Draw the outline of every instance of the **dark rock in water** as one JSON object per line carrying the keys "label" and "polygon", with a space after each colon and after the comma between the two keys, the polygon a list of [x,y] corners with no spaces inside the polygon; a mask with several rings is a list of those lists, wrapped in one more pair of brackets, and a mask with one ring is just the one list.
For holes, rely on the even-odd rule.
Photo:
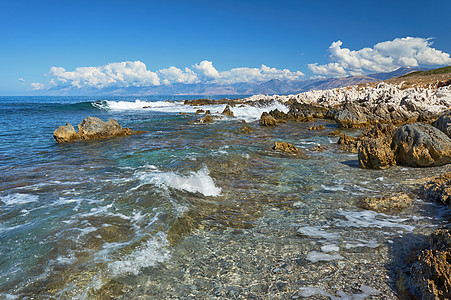
{"label": "dark rock in water", "polygon": [[278,126],[279,124],[279,122],[272,116],[268,113],[267,112],[263,112],[261,116],[260,121],[259,120],[260,125],[267,126]]}
{"label": "dark rock in water", "polygon": [[349,136],[343,133],[340,133],[340,137],[337,143],[340,147],[341,150],[346,151],[353,153],[357,153],[357,138],[355,137]]}
{"label": "dark rock in water", "polygon": [[129,128],[123,128],[115,119],[111,119],[105,122],[98,118],[87,116],[78,126],[78,134],[70,124],[66,124],[66,126],[59,126],[57,130],[55,130],[53,134],[55,139],[58,143],[65,142],[72,142],[78,140],[101,139],[127,135],[143,133],[139,131],[132,132]]}
{"label": "dark rock in water", "polygon": [[415,123],[402,126],[394,133],[392,143],[392,149],[394,149],[396,160],[399,164],[416,167],[441,166],[451,162],[451,139],[441,131],[431,125],[420,123]]}
{"label": "dark rock in water", "polygon": [[439,177],[435,178],[428,182],[423,185],[420,189],[420,193],[427,199],[440,202],[445,205],[451,208],[451,171],[440,175]]}
{"label": "dark rock in water", "polygon": [[198,122],[199,123],[204,124],[208,123],[212,123],[214,119],[210,114],[206,115],[205,116],[205,117],[200,119]]}
{"label": "dark rock in water", "polygon": [[392,195],[381,197],[368,197],[363,199],[359,201],[358,206],[364,209],[383,213],[397,211],[404,209],[410,206],[412,202],[412,198],[405,193],[397,193]]}
{"label": "dark rock in water", "polygon": [[132,131],[128,128],[124,128],[114,119],[109,119],[106,123],[99,118],[87,116],[78,126],[78,134],[80,139],[94,139],[114,137],[116,136],[131,135]]}
{"label": "dark rock in water", "polygon": [[272,148],[273,150],[283,152],[283,153],[306,157],[305,154],[302,153],[300,149],[293,145],[289,143],[285,142],[275,142],[275,146]]}
{"label": "dark rock in water", "polygon": [[343,133],[337,130],[334,130],[330,132],[329,135],[332,136],[342,136],[343,134]]}
{"label": "dark rock in water", "polygon": [[366,139],[359,140],[357,144],[358,153],[359,167],[369,169],[386,169],[396,164],[394,152],[390,147],[390,144],[387,139],[376,139],[364,138]]}
{"label": "dark rock in water", "polygon": [[67,123],[66,124],[65,126],[60,126],[53,132],[53,136],[55,139],[57,143],[61,143],[70,142],[76,141],[78,139],[78,135],[77,133],[71,124]]}
{"label": "dark rock in water", "polygon": [[325,128],[325,126],[323,125],[319,125],[315,126],[316,125],[309,127],[310,132],[311,131],[318,130],[324,130]]}
{"label": "dark rock in water", "polygon": [[377,124],[371,128],[366,130],[359,136],[357,145],[359,164],[360,168],[375,169],[386,169],[396,164],[394,152],[391,148],[392,137],[395,129],[392,124],[387,125],[385,124]]}
{"label": "dark rock in water", "polygon": [[198,114],[204,113],[204,110],[202,109],[197,109],[195,113]]}
{"label": "dark rock in water", "polygon": [[450,229],[440,229],[431,235],[429,249],[423,250],[418,256],[416,261],[411,267],[411,272],[414,283],[420,294],[421,298],[426,300],[433,299],[451,299],[451,233]]}
{"label": "dark rock in water", "polygon": [[447,136],[451,138],[451,110],[446,113],[442,115],[434,122],[431,125],[435,127],[446,134]]}
{"label": "dark rock in water", "polygon": [[294,120],[312,120],[315,118],[326,118],[327,109],[323,107],[316,106],[308,104],[294,103],[290,105],[290,109],[287,115],[291,115]]}
{"label": "dark rock in water", "polygon": [[368,126],[369,122],[364,111],[363,112],[363,108],[354,104],[346,104],[343,108],[335,113],[334,119],[339,126],[347,128],[362,128]]}
{"label": "dark rock in water", "polygon": [[232,111],[231,110],[229,105],[228,104],[224,110],[223,110],[222,114],[223,114],[233,117],[234,115]]}

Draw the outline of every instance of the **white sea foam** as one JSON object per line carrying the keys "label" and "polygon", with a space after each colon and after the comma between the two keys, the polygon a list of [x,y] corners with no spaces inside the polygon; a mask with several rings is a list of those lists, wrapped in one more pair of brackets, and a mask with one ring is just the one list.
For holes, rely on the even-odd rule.
{"label": "white sea foam", "polygon": [[338,297],[334,296],[329,293],[318,287],[301,287],[299,290],[299,296],[304,297],[309,297],[319,295],[325,296],[332,300],[363,300],[367,298],[372,295],[377,295],[381,294],[381,292],[371,287],[365,285],[361,285],[359,289],[363,293],[353,294],[350,295],[342,291],[337,292]]}
{"label": "white sea foam", "polygon": [[337,252],[339,251],[339,247],[335,244],[327,244],[329,245],[324,245],[321,247],[321,251],[324,252]]}
{"label": "white sea foam", "polygon": [[298,229],[298,233],[305,236],[322,238],[330,240],[338,239],[341,235],[338,233],[332,233],[324,231],[321,227],[317,226],[303,226],[305,227],[301,227]]}
{"label": "white sea foam", "polygon": [[168,111],[176,111],[180,109],[184,104],[176,102],[154,101],[142,101],[138,99],[133,102],[127,101],[117,101],[103,100],[99,102],[96,102],[92,104],[95,107],[100,109],[120,111],[121,110],[143,110]]}
{"label": "white sea foam", "polygon": [[206,196],[216,196],[220,195],[221,191],[221,187],[216,187],[214,181],[209,175],[209,170],[205,167],[196,172],[192,172],[188,175],[179,175],[173,172],[167,172],[153,171],[142,174],[139,177],[142,183],[138,187],[144,184],[154,184],[159,186],[163,186],[162,185],[176,189],[183,190],[194,193],[198,192]]}
{"label": "white sea foam", "polygon": [[270,105],[261,107],[251,106],[246,105],[241,107],[236,106],[238,107],[231,108],[231,110],[236,118],[243,119],[247,122],[251,122],[259,120],[263,112],[269,112],[276,109],[285,113],[289,112],[289,108],[283,104],[279,103],[280,102],[276,102]]}
{"label": "white sea foam", "polygon": [[346,249],[349,249],[359,247],[377,248],[380,244],[375,240],[373,239],[369,241],[367,241],[359,239],[358,242],[354,243],[347,243],[345,246]]}
{"label": "white sea foam", "polygon": [[0,202],[2,202],[6,205],[8,206],[19,205],[36,201],[40,198],[36,195],[28,194],[17,193],[13,193],[5,196],[0,197]]}
{"label": "white sea foam", "polygon": [[343,216],[348,220],[339,220],[336,224],[337,226],[350,227],[374,227],[381,228],[385,227],[392,228],[401,228],[408,231],[413,231],[414,226],[402,224],[401,223],[409,219],[396,218],[389,216],[385,214],[373,212],[373,211],[366,210],[361,212],[347,211],[339,212],[338,214]]}
{"label": "white sea foam", "polygon": [[142,268],[152,267],[170,258],[170,252],[168,249],[169,244],[165,233],[159,232],[156,236],[149,240],[141,247],[133,252],[122,260],[113,262],[108,265],[109,270],[113,276],[117,276],[129,274],[138,275]]}
{"label": "white sea foam", "polygon": [[337,254],[329,254],[321,252],[313,251],[308,253],[306,259],[314,263],[321,261],[326,261],[339,260],[344,258],[341,255]]}

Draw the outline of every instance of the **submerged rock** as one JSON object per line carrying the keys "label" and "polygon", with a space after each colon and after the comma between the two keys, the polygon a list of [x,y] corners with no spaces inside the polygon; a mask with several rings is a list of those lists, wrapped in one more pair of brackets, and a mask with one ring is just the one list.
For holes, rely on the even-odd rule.
{"label": "submerged rock", "polygon": [[451,139],[445,134],[436,128],[430,125],[421,123],[415,123],[402,126],[393,134],[392,147],[394,149],[396,160],[399,164],[416,167],[420,167],[439,166],[447,164],[451,162]]}
{"label": "submerged rock", "polygon": [[115,119],[109,119],[106,123],[99,118],[87,116],[78,126],[78,134],[75,130],[72,125],[68,124],[68,123],[64,126],[60,126],[54,131],[53,135],[57,143],[68,142],[72,142],[78,140],[100,139],[127,135],[143,133],[140,131],[136,131],[132,132],[129,128],[123,128]]}
{"label": "submerged rock", "polygon": [[429,249],[423,250],[418,256],[416,261],[411,267],[411,272],[413,281],[421,296],[421,299],[431,300],[434,299],[451,299],[451,233],[450,229],[440,229],[431,235]]}
{"label": "submerged rock", "polygon": [[314,125],[308,128],[310,129],[308,130],[313,131],[320,130],[324,130],[326,129],[324,125],[318,125],[316,126]]}
{"label": "submerged rock", "polygon": [[398,211],[406,208],[410,206],[412,202],[412,198],[405,193],[399,193],[388,196],[382,197],[368,197],[363,199],[359,201],[358,206],[364,209],[371,210],[384,213],[387,212]]}
{"label": "submerged rock", "polygon": [[284,153],[289,154],[300,156],[305,156],[301,151],[300,149],[293,145],[289,143],[285,142],[275,142],[275,146],[272,149],[276,151],[279,151]]}
{"label": "submerged rock", "polygon": [[249,133],[253,133],[254,131],[251,127],[245,126],[240,129],[240,133],[249,134]]}
{"label": "submerged rock", "polygon": [[229,105],[228,104],[224,110],[223,110],[222,114],[223,114],[233,117],[234,115],[232,111],[231,110]]}
{"label": "submerged rock", "polygon": [[451,208],[451,171],[440,175],[439,177],[435,178],[428,182],[423,185],[420,189],[420,193],[425,197],[430,200],[437,201]]}
{"label": "submerged rock", "polygon": [[272,116],[268,113],[267,112],[263,112],[261,116],[260,121],[259,120],[260,125],[265,126],[278,126],[279,124],[279,122]]}

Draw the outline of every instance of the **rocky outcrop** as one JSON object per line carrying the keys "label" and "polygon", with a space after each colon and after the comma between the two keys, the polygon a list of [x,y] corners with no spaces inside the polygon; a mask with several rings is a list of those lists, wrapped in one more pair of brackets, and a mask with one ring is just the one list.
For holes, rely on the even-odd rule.
{"label": "rocky outcrop", "polygon": [[337,143],[340,147],[339,146],[340,150],[347,151],[353,153],[357,153],[357,138],[352,136],[347,135],[343,133],[339,133],[340,138],[339,139],[337,142]]}
{"label": "rocky outcrop", "polygon": [[415,123],[402,126],[393,134],[392,147],[396,156],[396,160],[399,164],[416,167],[440,166],[451,162],[451,139],[441,131],[431,125],[420,123]]}
{"label": "rocky outcrop", "polygon": [[259,120],[260,125],[265,126],[277,126],[279,125],[279,121],[274,118],[273,116],[266,112],[263,112],[261,116],[260,121]]}
{"label": "rocky outcrop", "polygon": [[69,123],[64,126],[60,126],[54,131],[53,135],[57,143],[68,142],[72,142],[78,140],[101,139],[128,135],[142,133],[141,131],[137,131],[133,132],[128,128],[123,128],[115,119],[109,119],[106,123],[99,118],[87,116],[78,126],[78,132],[75,132],[74,128]]}
{"label": "rocky outcrop", "polygon": [[222,114],[223,114],[233,117],[234,115],[232,111],[231,110],[229,105],[227,105],[223,111]]}
{"label": "rocky outcrop", "polygon": [[451,208],[451,171],[440,175],[439,177],[435,178],[428,182],[423,185],[420,189],[420,193],[426,198],[430,200],[437,201]]}
{"label": "rocky outcrop", "polygon": [[326,129],[324,125],[314,125],[310,127],[309,128],[310,131],[324,130]]}
{"label": "rocky outcrop", "polygon": [[285,142],[275,142],[275,144],[273,148],[272,149],[276,151],[283,152],[281,153],[287,154],[294,155],[302,157],[306,157],[305,154],[303,154],[301,150],[295,146],[289,143]]}
{"label": "rocky outcrop", "polygon": [[429,248],[422,251],[418,256],[416,260],[411,267],[412,278],[418,292],[420,293],[421,299],[429,300],[444,299],[451,299],[451,229],[440,229],[431,235]]}
{"label": "rocky outcrop", "polygon": [[350,128],[360,128],[367,127],[370,123],[367,118],[365,113],[362,108],[357,105],[348,103],[342,108],[338,110],[334,113],[334,119],[337,124],[341,127]]}
{"label": "rocky outcrop", "polygon": [[392,212],[396,212],[400,210],[404,209],[410,206],[412,202],[412,198],[405,193],[397,193],[392,195],[381,197],[369,197],[359,200],[358,206],[364,209],[383,213]]}
{"label": "rocky outcrop", "polygon": [[254,132],[254,131],[251,127],[245,126],[241,128],[239,132],[245,134],[249,134]]}
{"label": "rocky outcrop", "polygon": [[375,169],[386,169],[396,164],[395,154],[391,147],[392,138],[394,130],[394,125],[377,124],[371,128],[366,130],[358,137],[357,148],[359,164],[360,168]]}
{"label": "rocky outcrop", "polygon": [[72,142],[78,140],[78,134],[75,130],[71,124],[67,123],[66,124],[65,126],[60,126],[53,132],[53,136],[55,139],[57,143],[61,143]]}
{"label": "rocky outcrop", "polygon": [[449,111],[439,117],[436,121],[434,121],[431,125],[435,127],[446,134],[447,136],[451,138],[451,111]]}

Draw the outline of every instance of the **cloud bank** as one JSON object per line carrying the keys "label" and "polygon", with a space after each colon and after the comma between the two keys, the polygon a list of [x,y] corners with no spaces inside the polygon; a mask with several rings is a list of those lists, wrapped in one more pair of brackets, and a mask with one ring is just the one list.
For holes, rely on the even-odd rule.
{"label": "cloud bank", "polygon": [[451,65],[451,59],[449,54],[431,47],[433,43],[430,38],[407,37],[405,38],[397,38],[391,41],[387,41],[379,43],[370,48],[364,48],[360,50],[354,51],[347,48],[342,48],[342,42],[339,40],[332,43],[328,50],[331,63],[320,65],[316,63],[308,65],[309,69],[315,74],[321,75],[334,76],[359,75],[372,72],[388,72],[393,71],[400,67],[416,67],[422,65]]}
{"label": "cloud bank", "polygon": [[[187,67],[183,70],[174,66],[154,72],[147,69],[147,67],[142,61],[130,61],[115,63],[94,67],[79,67],[72,71],[68,71],[62,67],[52,67],[47,75],[51,76],[50,86],[54,88],[96,88],[100,89],[112,87],[116,88],[129,87],[138,87],[168,85],[177,83],[186,84],[211,83],[220,84],[230,84],[243,82],[252,83],[271,80],[272,79],[300,79],[304,74],[299,71],[293,72],[287,69],[281,69],[271,68],[263,65],[259,68],[235,68],[228,71],[218,71],[213,65],[211,61],[205,60],[189,68]],[[34,84],[33,88],[37,89],[38,85]],[[44,88],[40,84],[39,89]]]}

